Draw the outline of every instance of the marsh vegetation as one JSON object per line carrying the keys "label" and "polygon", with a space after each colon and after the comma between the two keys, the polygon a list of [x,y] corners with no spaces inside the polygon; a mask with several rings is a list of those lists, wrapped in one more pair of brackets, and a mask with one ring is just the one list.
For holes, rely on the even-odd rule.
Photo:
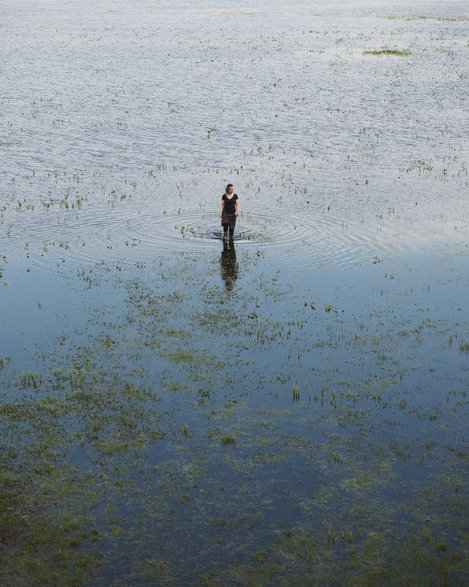
{"label": "marsh vegetation", "polygon": [[[5,80],[0,101],[5,116],[0,125],[4,164],[0,178],[0,273],[2,316],[0,343],[0,583],[6,585],[463,585],[469,578],[467,550],[468,266],[467,138],[462,123],[467,107],[467,17],[458,1],[444,7],[420,1],[413,11],[350,3],[339,8],[265,2],[213,5],[156,7],[154,3],[29,2],[6,6],[0,41]],[[244,206],[232,244],[223,247],[216,211],[227,182],[233,182]]]}

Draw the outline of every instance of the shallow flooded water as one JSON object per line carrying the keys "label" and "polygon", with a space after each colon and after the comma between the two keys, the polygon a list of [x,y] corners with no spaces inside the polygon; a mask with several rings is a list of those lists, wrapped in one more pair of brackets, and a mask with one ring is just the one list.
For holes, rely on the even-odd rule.
{"label": "shallow flooded water", "polygon": [[[462,585],[468,581],[467,444],[469,345],[467,71],[469,15],[463,3],[400,3],[204,2],[196,8],[178,0],[160,7],[150,2],[100,3],[4,2],[0,39],[4,81],[1,93],[0,256],[2,323],[0,339],[1,517],[1,584],[10,585]],[[242,208],[233,241],[223,242],[218,210],[226,183],[234,183]]]}

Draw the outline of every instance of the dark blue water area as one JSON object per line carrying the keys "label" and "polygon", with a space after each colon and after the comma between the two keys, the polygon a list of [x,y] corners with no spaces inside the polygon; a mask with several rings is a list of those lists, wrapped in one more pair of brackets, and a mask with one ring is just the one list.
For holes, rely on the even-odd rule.
{"label": "dark blue water area", "polygon": [[[459,378],[467,367],[467,354],[457,348],[465,341],[468,316],[465,300],[467,291],[466,257],[453,257],[447,266],[428,255],[421,258],[393,259],[352,265],[344,269],[295,269],[295,265],[278,259],[273,250],[263,251],[236,245],[236,275],[231,291],[226,289],[222,256],[224,250],[220,247],[204,253],[178,253],[173,257],[138,263],[138,250],[133,258],[83,265],[69,262],[45,268],[32,268],[23,263],[5,270],[2,297],[9,309],[2,335],[2,355],[14,355],[18,361],[31,361],[38,351],[64,335],[76,343],[105,330],[106,317],[125,316],[125,284],[134,280],[143,282],[147,291],[157,296],[170,296],[176,292],[181,298],[172,311],[170,329],[184,329],[190,335],[196,332],[199,353],[213,353],[221,359],[235,355],[236,363],[228,372],[231,379],[246,380],[245,386],[251,386],[249,360],[253,361],[266,380],[257,380],[256,387],[266,388],[275,376],[288,377],[286,388],[294,383],[303,388],[303,396],[310,397],[317,391],[324,370],[344,370],[346,379],[368,371],[369,377],[380,376],[387,370],[400,371],[402,376],[418,372],[421,379],[413,392],[418,397],[423,386],[428,400],[437,398],[442,382],[451,389],[451,381]],[[201,311],[227,323],[208,332],[193,318]],[[178,374],[182,365],[170,364],[166,369]],[[146,368],[152,370],[143,353],[139,351]]]}
{"label": "dark blue water area", "polygon": [[44,359],[43,354],[47,355],[57,347],[75,345],[79,344],[95,331],[92,324],[90,303],[98,307],[100,313],[104,316],[113,302],[112,291],[103,295],[100,291],[94,298],[86,289],[77,291],[76,282],[83,269],[75,266],[58,265],[49,267],[37,267],[22,263],[7,267],[3,277],[4,283],[1,292],[2,305],[9,310],[4,313],[0,343],[0,356],[14,357],[17,367],[26,370],[32,369],[42,371],[46,369],[49,361]]}
{"label": "dark blue water area", "polygon": [[[462,548],[461,497],[465,492],[464,459],[466,454],[468,353],[459,347],[468,341],[467,257],[430,249],[416,256],[377,258],[372,250],[345,265],[309,266],[303,252],[277,255],[275,249],[235,241],[235,259],[220,240],[202,250],[150,251],[145,244],[97,261],[50,256],[38,264],[28,259],[5,265],[2,297],[9,310],[2,333],[1,357],[12,357],[4,371],[4,400],[32,397],[18,382],[22,372],[38,371],[44,382],[34,392],[39,399],[77,393],[116,393],[116,403],[97,404],[91,412],[65,412],[60,422],[77,433],[64,458],[78,475],[89,476],[100,499],[91,499],[88,513],[103,535],[99,546],[107,559],[100,575],[112,583],[127,575],[129,584],[143,584],[138,565],[153,558],[165,562],[166,578],[190,583],[194,577],[218,569],[222,575],[238,565],[252,566],[255,554],[287,569],[303,564],[289,562],[285,540],[302,540],[294,548],[314,548],[344,564],[349,554],[348,539],[361,548],[374,533],[385,533],[388,547],[395,549],[398,535],[410,537],[429,524],[436,539],[458,552]],[[136,408],[151,415],[149,425],[155,432],[132,445],[124,427],[126,404],[120,397],[127,385],[155,394],[129,404],[129,419]],[[55,371],[78,373],[86,367],[90,373],[84,384],[66,382],[61,391]],[[99,414],[104,419],[99,432],[93,432]]]}
{"label": "dark blue water area", "polygon": [[61,276],[54,271],[38,271],[21,265],[6,270],[3,277],[4,282],[1,292],[2,307],[9,309],[3,314],[0,348],[0,356],[10,355],[26,370],[30,367],[30,362],[34,360],[37,369],[37,352],[51,344],[55,337],[68,332],[76,331],[83,322],[83,308],[75,292],[71,292]]}

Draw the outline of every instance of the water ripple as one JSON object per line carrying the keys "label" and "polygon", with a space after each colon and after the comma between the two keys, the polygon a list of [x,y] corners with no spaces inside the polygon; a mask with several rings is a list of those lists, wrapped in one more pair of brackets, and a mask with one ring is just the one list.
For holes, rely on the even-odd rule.
{"label": "water ripple", "polygon": [[[9,258],[26,258],[29,263],[45,269],[57,261],[87,264],[103,259],[127,262],[145,261],[176,252],[219,252],[222,235],[220,221],[215,213],[193,210],[167,212],[124,210],[92,209],[69,212],[65,214],[16,215],[15,222],[4,222],[0,243],[1,251]],[[347,220],[328,211],[301,217],[293,215],[283,216],[243,213],[237,223],[234,240],[239,248],[261,251],[280,261],[290,262],[299,268],[313,268],[329,267],[343,270],[358,264],[380,262],[383,257],[397,259],[428,249],[428,239],[425,234],[419,235],[402,227],[396,232],[389,226]]]}

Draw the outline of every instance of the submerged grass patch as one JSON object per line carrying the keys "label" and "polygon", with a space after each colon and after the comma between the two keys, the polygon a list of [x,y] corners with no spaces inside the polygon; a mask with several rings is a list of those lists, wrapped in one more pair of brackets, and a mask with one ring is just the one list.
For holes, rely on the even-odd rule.
{"label": "submerged grass patch", "polygon": [[469,22],[469,17],[461,15],[459,16],[449,16],[441,15],[437,16],[427,15],[413,15],[399,16],[390,16],[382,17],[388,20],[394,20],[417,21],[419,20],[424,21],[449,22],[450,23],[465,22]]}
{"label": "submerged grass patch", "polygon": [[235,444],[236,442],[236,440],[234,436],[232,435],[225,435],[221,436],[220,440],[222,444],[227,445]]}
{"label": "submerged grass patch", "polygon": [[374,49],[364,50],[363,53],[365,55],[385,55],[404,56],[408,56],[412,54],[412,51],[408,49],[400,49],[388,48],[384,47],[386,48]]}
{"label": "submerged grass patch", "polygon": [[[95,302],[80,345],[71,336],[60,335],[31,362],[43,368],[16,370],[14,360],[5,361],[0,374],[5,385],[0,420],[3,441],[2,466],[5,472],[3,521],[15,530],[3,538],[10,576],[21,582],[23,565],[35,572],[37,565],[44,565],[44,578],[62,570],[71,585],[118,575],[128,580],[230,582],[235,577],[250,584],[301,582],[326,584],[353,576],[354,583],[363,585],[393,574],[393,555],[401,562],[403,577],[442,577],[446,558],[461,553],[463,504],[450,496],[465,489],[460,476],[453,475],[465,461],[460,444],[441,435],[441,427],[457,420],[455,408],[468,400],[462,392],[442,395],[413,392],[434,387],[437,370],[427,369],[426,344],[436,344],[445,361],[455,357],[454,349],[448,343],[448,327],[420,317],[405,326],[388,311],[386,333],[348,312],[334,312],[335,305],[347,308],[348,299],[325,305],[326,312],[313,312],[303,291],[293,292],[277,273],[275,283],[263,274],[250,282],[249,293],[227,299],[222,282],[219,289],[194,275],[192,258],[127,269],[126,275],[96,269],[97,289],[105,278],[119,309],[111,313]],[[408,550],[397,540],[404,530],[410,537],[421,532],[426,520],[425,508],[411,509],[404,523],[398,514],[401,501],[417,494],[425,483],[439,496],[434,536],[430,541],[416,540],[423,563],[415,572]],[[48,515],[55,519],[43,536],[21,529],[20,519],[12,518],[14,494],[28,502],[28,486],[42,506],[30,509],[28,524],[43,530]],[[220,278],[208,255],[196,258],[201,270]],[[445,458],[438,461],[438,472],[449,481],[442,484],[432,465],[443,450]],[[456,578],[463,577],[463,563],[459,560],[450,573]],[[415,422],[424,422],[425,431],[416,443]],[[197,553],[187,533],[198,533]],[[445,496],[452,509],[443,518]],[[461,389],[457,368],[453,389]],[[443,530],[451,520],[452,536]],[[68,519],[61,511],[66,498]],[[402,472],[412,465],[412,477]]]}

